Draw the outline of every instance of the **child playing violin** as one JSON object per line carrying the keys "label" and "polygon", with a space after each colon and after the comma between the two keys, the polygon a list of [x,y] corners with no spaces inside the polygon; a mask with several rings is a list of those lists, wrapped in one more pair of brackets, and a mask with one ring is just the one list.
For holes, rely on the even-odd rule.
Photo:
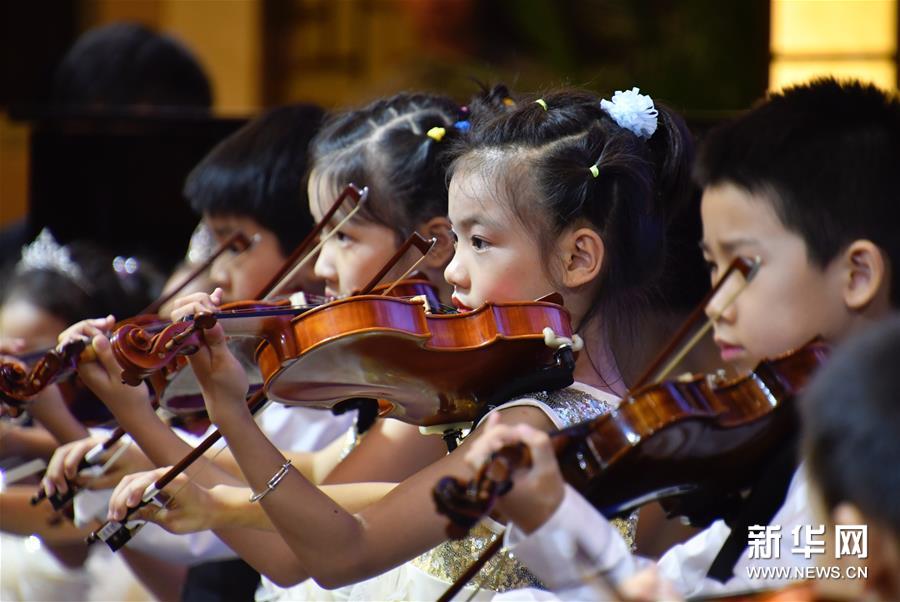
{"label": "child playing violin", "polygon": [[[151,269],[116,270],[113,255],[82,240],[60,246],[49,230],[43,230],[35,241],[23,247],[20,259],[5,276],[0,301],[0,361],[43,354],[55,346],[58,334],[70,323],[88,316],[116,312],[135,313],[148,303],[155,284]],[[32,506],[29,501],[34,493],[34,485],[5,482],[0,493],[0,543],[3,549],[2,598],[11,600],[25,598],[83,598],[93,595],[124,595],[136,583],[126,567],[119,561],[102,552],[86,554],[82,540],[90,530],[60,519],[48,505]],[[23,409],[35,420],[34,426],[18,426],[0,418],[0,458],[49,458],[59,444],[85,437],[89,433],[82,423],[107,419],[108,415],[100,403],[72,387],[64,394],[59,386],[51,385],[29,400]],[[156,565],[156,575],[140,574],[156,593],[171,593],[161,582],[162,566]],[[26,536],[38,536],[43,545],[30,551]],[[99,585],[97,568],[102,565],[111,582]],[[123,559],[130,563],[141,560],[132,552]],[[174,572],[165,575],[174,582]]]}
{"label": "child playing violin", "polygon": [[[606,109],[595,96],[581,92],[559,92],[501,113],[479,116],[475,108],[469,133],[461,139],[449,186],[449,214],[457,240],[455,255],[444,274],[454,289],[453,302],[462,311],[485,303],[539,298],[552,291],[560,291],[586,345],[575,366],[576,384],[561,391],[513,401],[496,411],[501,421],[549,430],[609,411],[624,388],[606,332],[625,322],[658,275],[665,253],[665,214],[689,188],[690,139],[679,118],[635,93],[630,108],[623,102]],[[254,425],[242,402],[248,383],[224,345],[220,329],[207,332],[207,347],[191,358],[211,414],[228,441],[237,462],[272,523],[293,551],[294,570],[282,574],[294,582],[309,576],[329,588],[380,575],[349,590],[353,599],[403,598],[435,598],[496,534],[487,528],[461,543],[445,542],[444,521],[433,511],[430,488],[440,474],[468,472],[462,456],[482,432],[478,428],[456,449],[406,479],[384,497],[352,515],[322,493],[297,470],[289,468],[275,489],[266,484],[286,459]],[[496,591],[534,581],[518,564],[501,560],[490,569],[484,585]],[[122,517],[127,506],[136,504],[147,481],[134,481],[119,488],[110,510],[112,517]],[[196,299],[184,308],[188,314],[207,307]],[[423,556],[388,573],[384,572],[426,551]],[[634,521],[622,523],[624,533],[631,535]]]}
{"label": "child playing violin", "polygon": [[[223,288],[229,300],[250,299],[275,275],[287,257],[312,226],[305,190],[309,142],[320,124],[323,113],[318,107],[299,105],[273,109],[244,126],[213,149],[190,174],[185,185],[185,195],[220,243],[239,230],[252,242],[242,253],[224,253],[210,268],[212,282]],[[120,383],[120,370],[106,345],[97,362],[79,367],[83,379],[107,405],[153,465],[170,464],[191,448],[153,414],[145,387],[131,388]],[[265,417],[264,429],[286,449],[315,449],[324,446],[347,428],[350,417],[337,419],[325,413],[274,406]],[[75,480],[78,465],[89,450],[106,438],[102,434],[63,446],[51,460],[43,485],[49,493],[68,490],[66,479]],[[209,534],[193,538],[176,551],[167,542],[149,538],[149,532],[142,537],[149,551],[191,562],[234,554]],[[115,321],[109,317],[77,324],[64,333],[63,340],[108,329]],[[135,446],[120,459],[115,473],[146,468]],[[314,292],[322,290],[310,274],[301,273],[296,283]],[[87,519],[86,499],[97,496],[83,495],[76,498],[76,514]],[[233,467],[225,453],[218,458],[226,468]],[[243,568],[231,566],[231,575]],[[195,445],[197,440],[182,432]],[[100,481],[94,486],[101,487],[107,483]]]}
{"label": "child playing violin", "polygon": [[[399,244],[412,230],[439,241],[418,269],[434,278],[440,275],[453,249],[446,214],[446,146],[455,135],[452,125],[458,118],[459,106],[448,98],[424,94],[403,94],[333,117],[311,145],[313,176],[309,184],[310,208],[320,218],[347,182],[380,182],[358,214],[332,235],[333,226],[347,211],[343,211],[326,227],[324,245],[314,267],[332,295],[348,295],[366,284],[396,250]],[[385,428],[377,424],[342,465],[344,481],[361,469],[369,481],[390,480],[393,471],[405,470],[407,475],[442,454],[443,444],[439,439],[422,437],[415,428],[397,423]],[[129,430],[158,465],[172,464],[184,454],[183,447],[155,423],[129,425]],[[345,442],[339,441],[319,454],[290,453],[298,465],[306,466],[307,475],[319,482],[341,458]],[[242,543],[239,531],[231,529],[222,537],[252,562],[257,554],[263,564],[278,561],[272,546],[262,546],[256,536]],[[135,394],[117,383],[117,369],[104,336],[94,342],[101,361],[107,366],[106,377],[96,385],[109,388],[103,398]],[[232,262],[233,276],[220,282],[234,285],[258,274],[244,274],[250,267],[248,261]],[[187,189],[210,194],[215,174],[200,177],[195,170]],[[207,485],[242,484],[217,471],[205,470],[201,481]],[[69,452],[64,463],[67,473],[73,470],[86,450],[86,444]],[[94,335],[106,324],[82,324],[72,332]],[[401,462],[381,450],[385,441],[391,442],[393,453],[408,459]],[[281,448],[290,449],[283,439],[266,430]],[[62,470],[47,475],[55,483],[62,482]],[[211,299],[222,302],[222,293],[217,291]],[[292,407],[287,413],[313,412]],[[227,451],[215,458],[219,464],[227,455]],[[268,422],[270,408],[261,417]],[[314,412],[327,420],[328,413]],[[243,512],[241,518],[246,521],[249,513]],[[207,181],[207,186],[200,186],[197,181]],[[254,260],[256,272],[262,267]]]}
{"label": "child playing violin", "polygon": [[[895,166],[900,164],[900,101],[869,85],[821,80],[776,94],[743,116],[708,135],[696,171],[702,187],[703,248],[714,282],[736,256],[758,256],[762,263],[756,276],[730,306],[724,301],[733,295],[735,283],[720,290],[707,307],[723,361],[745,372],[762,360],[801,347],[818,334],[835,344],[864,325],[887,315],[900,299],[892,267],[900,264],[896,225],[900,216],[895,199]],[[514,487],[498,506],[516,526],[507,533],[507,544],[554,590],[576,589],[564,595],[579,599],[593,595],[589,589],[578,588],[584,567],[574,567],[560,551],[559,542],[565,539],[585,552],[592,569],[603,572],[613,583],[622,581],[650,562],[633,556],[614,529],[585,499],[564,483],[546,435],[537,429],[492,425],[467,455],[470,466],[479,467],[490,453],[508,442],[524,441],[532,452],[534,467],[516,475]],[[734,536],[743,539],[742,551],[724,577],[710,578],[716,559],[731,533],[728,525],[719,520],[692,539],[671,549],[657,562],[659,571],[683,596],[778,586],[785,581],[776,577],[751,579],[747,567],[806,565],[811,561],[790,551],[791,537],[782,538],[780,553],[772,559],[752,559],[746,547],[746,529]],[[811,521],[805,475],[800,469],[793,476],[779,509],[762,524],[779,525],[784,533]]]}

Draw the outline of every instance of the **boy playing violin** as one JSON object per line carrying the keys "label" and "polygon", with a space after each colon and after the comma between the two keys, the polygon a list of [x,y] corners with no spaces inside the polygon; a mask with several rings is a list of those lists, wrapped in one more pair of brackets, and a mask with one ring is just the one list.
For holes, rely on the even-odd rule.
{"label": "boy playing violin", "polygon": [[[900,101],[871,86],[822,79],[773,96],[740,118],[712,132],[699,156],[696,174],[702,188],[703,249],[714,282],[736,256],[760,257],[759,273],[729,306],[736,285],[726,284],[707,306],[723,361],[745,372],[760,361],[800,347],[819,334],[834,345],[870,322],[881,319],[897,306],[900,294],[891,266],[900,265],[900,238],[895,234],[900,215],[896,198],[896,166],[900,164]],[[574,589],[576,599],[597,595],[580,584],[584,569],[564,557],[563,548],[583,550],[590,566],[617,584],[652,562],[634,556],[606,519],[563,480],[547,434],[522,425],[513,427],[496,424],[470,448],[468,462],[477,469],[495,449],[521,440],[531,448],[533,467],[516,475],[514,487],[497,506],[515,525],[505,536],[510,547],[552,590]],[[669,550],[657,563],[658,571],[684,596],[779,586],[784,578],[750,578],[749,566],[809,565],[812,561],[791,551],[792,537],[782,537],[780,553],[771,559],[753,558],[745,547],[724,577],[710,578],[710,572],[732,529],[721,519],[690,540]],[[797,526],[812,524],[803,469],[795,471],[777,512],[762,524],[779,525],[783,534]],[[734,533],[746,547],[746,531]]]}

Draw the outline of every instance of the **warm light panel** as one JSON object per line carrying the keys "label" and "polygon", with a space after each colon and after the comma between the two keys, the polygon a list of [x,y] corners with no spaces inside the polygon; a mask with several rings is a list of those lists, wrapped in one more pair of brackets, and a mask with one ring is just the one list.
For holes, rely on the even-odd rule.
{"label": "warm light panel", "polygon": [[774,54],[829,53],[869,53],[892,54],[897,50],[897,0],[771,0],[771,49]]}
{"label": "warm light panel", "polygon": [[817,76],[829,75],[841,78],[854,78],[873,83],[887,89],[897,88],[898,0],[771,0],[771,53],[769,88],[775,90],[794,83],[801,83]]}

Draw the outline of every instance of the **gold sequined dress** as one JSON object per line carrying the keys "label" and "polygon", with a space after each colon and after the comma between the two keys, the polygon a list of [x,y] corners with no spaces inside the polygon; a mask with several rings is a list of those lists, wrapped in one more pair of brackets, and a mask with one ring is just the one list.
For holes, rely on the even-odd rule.
{"label": "gold sequined dress", "polygon": [[[418,557],[390,571],[359,583],[334,590],[324,590],[310,580],[284,592],[278,599],[285,600],[399,601],[404,600],[425,601],[436,600],[458,576],[464,572],[496,538],[502,536],[503,526],[487,518],[465,538],[457,541],[446,541]],[[544,412],[558,429],[607,413],[618,404],[618,398],[580,383],[576,383],[567,388],[549,393],[541,393],[505,404],[501,409],[519,406],[533,406]],[[503,551],[487,564],[458,598],[464,600],[478,588],[474,600],[488,600],[497,592],[530,587],[542,587],[537,579],[510,553]],[[627,520],[612,521],[632,548],[637,517],[636,513]]]}

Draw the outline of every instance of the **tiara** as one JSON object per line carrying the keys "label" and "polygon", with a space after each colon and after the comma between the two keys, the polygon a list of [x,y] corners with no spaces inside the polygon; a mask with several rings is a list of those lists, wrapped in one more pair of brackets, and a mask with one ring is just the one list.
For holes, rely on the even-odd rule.
{"label": "tiara", "polygon": [[73,280],[76,285],[84,290],[87,286],[87,282],[81,269],[72,259],[68,248],[64,246],[59,245],[49,230],[45,227],[33,242],[22,247],[21,258],[14,269],[17,274],[35,270],[45,270],[57,272]]}

